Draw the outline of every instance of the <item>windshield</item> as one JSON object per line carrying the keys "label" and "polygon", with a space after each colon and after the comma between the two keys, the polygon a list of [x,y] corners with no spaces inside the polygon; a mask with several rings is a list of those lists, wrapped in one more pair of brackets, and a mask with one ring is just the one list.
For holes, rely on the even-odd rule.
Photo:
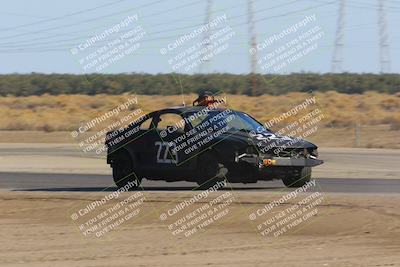
{"label": "windshield", "polygon": [[203,112],[198,112],[190,113],[188,117],[191,124],[194,128],[199,126],[208,122],[212,125],[218,126],[218,128],[223,127],[228,127],[229,131],[238,131],[249,132],[253,131],[258,133],[263,132],[270,132],[263,125],[247,114],[242,112],[235,111],[229,110],[213,110],[211,111]]}

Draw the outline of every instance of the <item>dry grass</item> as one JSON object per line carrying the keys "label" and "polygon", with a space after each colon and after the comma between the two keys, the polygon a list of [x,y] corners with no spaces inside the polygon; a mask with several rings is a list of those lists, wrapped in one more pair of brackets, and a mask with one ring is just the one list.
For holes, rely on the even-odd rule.
{"label": "dry grass", "polygon": [[[44,131],[0,131],[0,143],[77,143],[77,140],[72,138],[70,132],[66,131],[42,132]],[[359,147],[368,148],[395,148],[400,149],[400,131],[390,130],[390,126],[386,125],[380,126],[365,126],[361,128]],[[325,127],[317,129],[319,130],[306,138],[321,147],[356,147],[355,136],[354,128],[334,128]],[[94,135],[93,131],[84,135],[81,139]]]}
{"label": "dry grass", "polygon": [[[99,116],[123,103],[133,96],[125,94],[116,96],[104,95],[89,96],[85,95],[73,95],[14,97],[0,97],[0,130],[36,130],[55,131],[76,129],[79,124]],[[386,124],[397,130],[400,125],[400,95],[389,95],[370,92],[360,95],[350,95],[333,92],[316,93],[317,105],[324,115],[323,125],[338,127],[352,126],[357,120],[363,125],[375,125]],[[232,95],[226,95],[228,104],[232,108],[245,111],[262,122],[266,122],[275,116],[280,115],[311,96],[305,93],[290,93],[286,95],[276,96],[266,95],[255,97]],[[145,113],[165,107],[179,105],[182,101],[182,96],[144,96],[138,95],[138,105]],[[184,95],[187,104],[192,102],[196,95]],[[125,111],[121,116],[131,111]]]}
{"label": "dry grass", "polygon": [[[290,93],[285,95],[275,96],[265,95],[257,97],[251,97],[239,95],[225,95],[229,107],[247,112],[262,122],[268,122],[271,118],[279,116],[314,95],[318,103],[293,117],[286,119],[280,126],[284,125],[318,107],[325,117],[318,125],[320,130],[333,132],[333,128],[340,129],[354,137],[354,126],[357,121],[364,130],[366,126],[371,128],[380,127],[391,136],[398,133],[400,126],[400,94],[395,95],[381,94],[372,91],[361,95],[350,95],[333,92],[311,94],[303,93]],[[47,132],[60,131],[69,131],[77,129],[81,124],[99,116],[125,102],[134,96],[127,94],[114,96],[106,95],[89,96],[85,95],[63,95],[53,96],[49,95],[22,97],[0,97],[0,130],[43,131]],[[146,96],[138,95],[138,105],[123,112],[117,117],[106,120],[105,125],[118,120],[131,112],[132,108],[141,108],[144,113],[171,106],[176,106],[182,104],[182,96],[178,95],[172,96]],[[185,102],[190,104],[196,95],[184,95]],[[364,140],[362,146],[375,146],[368,140]],[[390,142],[384,142],[383,147],[387,147]],[[101,124],[97,129],[104,128]]]}

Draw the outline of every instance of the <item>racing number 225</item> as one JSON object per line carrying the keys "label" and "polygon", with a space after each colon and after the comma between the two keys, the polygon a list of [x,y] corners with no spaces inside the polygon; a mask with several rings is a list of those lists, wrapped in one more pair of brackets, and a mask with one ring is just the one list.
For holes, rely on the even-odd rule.
{"label": "racing number 225", "polygon": [[155,146],[158,146],[157,157],[157,163],[162,163],[177,164],[178,162],[178,157],[175,149],[174,148],[176,147],[174,143],[157,141],[156,143],[155,141]]}

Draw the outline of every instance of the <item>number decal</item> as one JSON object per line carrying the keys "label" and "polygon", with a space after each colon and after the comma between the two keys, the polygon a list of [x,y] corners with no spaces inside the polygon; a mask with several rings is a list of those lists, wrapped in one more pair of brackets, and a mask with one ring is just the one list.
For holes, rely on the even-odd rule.
{"label": "number decal", "polygon": [[271,133],[265,134],[255,133],[257,134],[251,133],[249,134],[254,137],[258,140],[275,140],[279,139],[276,135]]}
{"label": "number decal", "polygon": [[156,141],[158,142],[155,142],[155,146],[158,146],[157,156],[156,157],[157,163],[167,163],[171,164],[173,163],[177,164],[178,162],[178,157],[175,149],[176,147],[177,146],[173,143]]}
{"label": "number decal", "polygon": [[288,136],[286,136],[276,135],[272,133],[263,133],[265,134],[257,133],[250,133],[251,138],[252,137],[254,137],[258,140],[264,141],[265,140],[269,141],[274,140],[280,140],[278,139],[287,140],[291,140],[293,139]]}

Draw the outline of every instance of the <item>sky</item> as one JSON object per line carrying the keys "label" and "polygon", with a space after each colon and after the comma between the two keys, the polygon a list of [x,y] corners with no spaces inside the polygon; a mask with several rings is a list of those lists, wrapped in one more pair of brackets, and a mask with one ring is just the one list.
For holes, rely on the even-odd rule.
{"label": "sky", "polygon": [[[2,2],[0,13],[0,73],[72,73],[76,74],[93,73],[189,73],[225,73],[242,74],[251,72],[251,58],[256,59],[255,70],[259,73],[331,72],[338,21],[339,0],[280,0],[274,1],[252,0],[253,18],[249,20],[248,0],[179,0],[88,0],[84,1],[14,0]],[[361,73],[378,73],[382,70],[380,62],[378,0],[346,0],[343,15],[343,36],[341,50],[341,71]],[[384,0],[385,4],[388,53],[391,74],[400,72],[400,35],[399,29],[400,17],[400,0]],[[252,36],[256,47],[255,57],[250,51]],[[277,38],[271,43],[265,45],[273,36]],[[199,61],[204,55],[208,60]]]}

